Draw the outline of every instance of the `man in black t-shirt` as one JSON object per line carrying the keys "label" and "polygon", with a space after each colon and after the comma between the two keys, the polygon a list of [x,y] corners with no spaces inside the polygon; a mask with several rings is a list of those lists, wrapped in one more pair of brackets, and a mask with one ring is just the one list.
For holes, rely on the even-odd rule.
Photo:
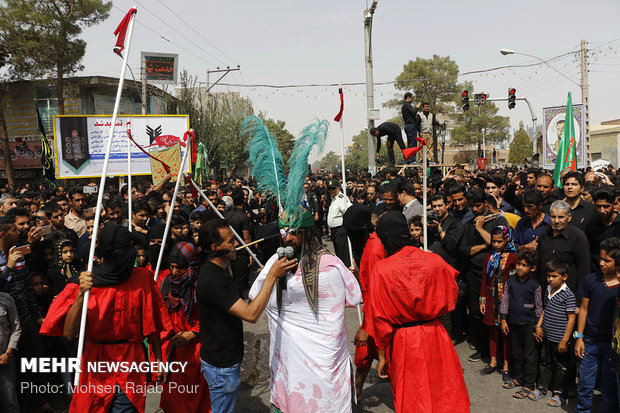
{"label": "man in black t-shirt", "polygon": [[196,295],[198,307],[200,331],[202,372],[209,385],[212,413],[232,413],[235,408],[237,396],[240,385],[240,370],[244,350],[242,320],[255,323],[265,309],[276,281],[298,264],[296,259],[287,262],[286,257],[276,261],[270,270],[261,290],[249,305],[242,299],[231,275],[227,270],[228,265],[236,256],[235,248],[239,245],[227,221],[222,219],[214,219],[203,225],[200,230],[200,245],[210,258],[202,264],[197,283]]}
{"label": "man in black t-shirt", "polygon": [[381,136],[387,136],[387,140],[386,144],[388,149],[389,165],[395,165],[395,159],[393,147],[395,141],[402,150],[406,149],[402,136],[402,133],[399,125],[392,122],[385,122],[374,128],[370,128],[370,134],[377,138],[376,153],[377,160],[379,158],[381,143]]}
{"label": "man in black t-shirt", "polygon": [[[230,223],[231,227],[243,238],[245,243],[249,243],[252,241],[251,234],[251,222],[249,218],[242,208],[244,201],[244,193],[242,189],[234,189],[231,196],[235,207],[225,215],[226,220]],[[249,284],[250,268],[252,264],[252,258],[245,249],[239,251],[235,259],[231,263],[234,281],[241,294],[245,288],[245,290],[249,289]]]}

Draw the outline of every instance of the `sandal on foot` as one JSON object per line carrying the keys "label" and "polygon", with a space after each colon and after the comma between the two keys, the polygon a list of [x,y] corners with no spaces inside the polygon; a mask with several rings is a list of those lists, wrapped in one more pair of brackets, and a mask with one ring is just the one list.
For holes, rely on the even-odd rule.
{"label": "sandal on foot", "polygon": [[516,387],[521,386],[521,384],[518,380],[514,379],[510,379],[510,380],[503,383],[503,388],[508,389],[512,389]]}
{"label": "sandal on foot", "polygon": [[561,398],[559,395],[554,395],[547,403],[548,406],[555,407],[560,407],[565,404],[566,404],[566,400]]}
{"label": "sandal on foot", "polygon": [[528,396],[528,398],[533,401],[536,401],[542,399],[546,394],[546,392],[544,393],[539,390],[540,389],[534,389]]}
{"label": "sandal on foot", "polygon": [[528,398],[528,397],[532,392],[533,391],[525,387],[522,387],[519,391],[514,394],[513,397],[517,399],[523,399]]}

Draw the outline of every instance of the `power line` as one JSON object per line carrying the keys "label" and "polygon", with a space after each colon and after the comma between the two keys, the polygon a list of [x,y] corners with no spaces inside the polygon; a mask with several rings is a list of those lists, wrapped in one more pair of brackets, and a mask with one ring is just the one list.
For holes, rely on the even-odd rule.
{"label": "power line", "polygon": [[[235,64],[235,60],[233,59],[225,53],[194,28],[194,26],[188,23],[175,12],[167,5],[161,0],[158,0],[161,4],[173,14],[182,22],[204,40],[218,51],[225,57]],[[226,63],[219,59],[218,60],[224,64]]]}
{"label": "power line", "polygon": [[[289,84],[281,85],[259,84],[245,84],[219,83],[220,86],[259,88],[267,88],[280,89],[291,88],[314,87],[334,87],[340,85],[337,83],[332,83],[320,84],[316,83],[302,84]],[[538,66],[545,63],[564,56],[575,53],[572,51],[554,57],[545,61],[528,64],[521,64],[501,66],[487,69],[475,70],[457,74],[457,76],[465,76],[475,74],[484,73],[511,68],[520,68]],[[394,84],[398,82],[408,82],[432,80],[453,77],[453,75],[446,75],[426,78],[399,80],[373,82],[375,86]],[[360,86],[365,85],[365,82],[344,82],[341,86]]]}
{"label": "power line", "polygon": [[[137,0],[134,1],[143,9],[153,16],[158,20],[185,39],[187,41],[210,56],[217,60],[218,58],[194,42],[164,20],[148,9]],[[211,64],[216,64],[205,59],[204,60]]]}
{"label": "power line", "polygon": [[[165,41],[194,56],[210,64],[215,64],[207,60],[201,56],[197,54],[170,40],[161,34],[152,29],[148,26],[140,21],[141,20],[136,20],[136,22]],[[121,9],[113,4],[113,7],[124,15],[126,12]]]}

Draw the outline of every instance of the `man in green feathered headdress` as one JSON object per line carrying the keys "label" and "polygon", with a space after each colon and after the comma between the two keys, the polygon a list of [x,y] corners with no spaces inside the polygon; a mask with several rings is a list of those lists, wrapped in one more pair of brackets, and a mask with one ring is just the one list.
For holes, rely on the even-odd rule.
{"label": "man in green feathered headdress", "polygon": [[[303,208],[292,214],[284,212],[280,215],[279,224],[284,231],[283,243],[287,247],[292,247],[300,265],[281,279],[266,308],[271,336],[270,356],[271,384],[271,402],[277,411],[294,412],[298,406],[292,394],[300,392],[306,403],[316,405],[318,411],[352,411],[352,384],[353,380],[344,311],[345,307],[357,305],[361,300],[361,292],[357,280],[340,259],[331,253],[320,244],[314,234],[314,221],[311,213]],[[276,262],[276,254],[267,263],[257,278],[249,294],[251,299],[258,294],[270,267]],[[315,394],[322,394],[320,399]]]}
{"label": "man in green feathered headdress", "polygon": [[[302,403],[320,412],[343,412],[352,410],[352,386],[353,376],[344,311],[345,307],[357,305],[361,300],[360,287],[355,277],[340,259],[322,247],[314,235],[312,213],[301,207],[304,194],[303,184],[308,172],[308,157],[312,148],[323,149],[328,127],[328,121],[317,121],[305,127],[296,141],[289,160],[289,176],[284,175],[282,156],[277,149],[277,144],[260,119],[250,116],[245,122],[241,133],[252,136],[249,152],[253,175],[257,178],[260,190],[273,193],[278,202],[280,213],[280,226],[284,231],[283,243],[292,249],[299,262],[298,266],[278,281],[276,292],[272,294],[266,309],[270,331],[271,402],[277,411],[296,412]],[[249,296],[252,300],[258,295],[270,269],[278,259],[276,253],[268,261],[251,288]]]}

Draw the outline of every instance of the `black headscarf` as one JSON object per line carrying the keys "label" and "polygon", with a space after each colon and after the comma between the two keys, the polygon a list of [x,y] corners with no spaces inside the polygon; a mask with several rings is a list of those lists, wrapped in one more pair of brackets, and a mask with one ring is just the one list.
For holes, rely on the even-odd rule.
{"label": "black headscarf", "polygon": [[[146,247],[147,259],[154,271],[160,253],[161,243],[159,244],[150,245],[152,240],[156,239],[163,240],[165,229],[165,224],[156,224],[149,228],[147,233],[148,243]],[[162,262],[161,269],[164,269],[168,267],[167,262],[167,255],[164,250],[164,254],[162,258]],[[170,243],[165,243],[168,245]]]}
{"label": "black headscarf", "polygon": [[132,273],[137,253],[133,245],[133,236],[126,227],[113,222],[108,222],[104,226],[98,236],[97,245],[98,256],[102,258],[102,262],[93,266],[93,286],[99,287],[119,284],[127,280]]}
{"label": "black headscarf", "polygon": [[410,235],[406,217],[401,212],[395,211],[389,211],[382,216],[377,223],[376,230],[378,236],[385,248],[388,256],[392,255],[402,249],[403,247],[412,245],[412,240],[410,239]]}

